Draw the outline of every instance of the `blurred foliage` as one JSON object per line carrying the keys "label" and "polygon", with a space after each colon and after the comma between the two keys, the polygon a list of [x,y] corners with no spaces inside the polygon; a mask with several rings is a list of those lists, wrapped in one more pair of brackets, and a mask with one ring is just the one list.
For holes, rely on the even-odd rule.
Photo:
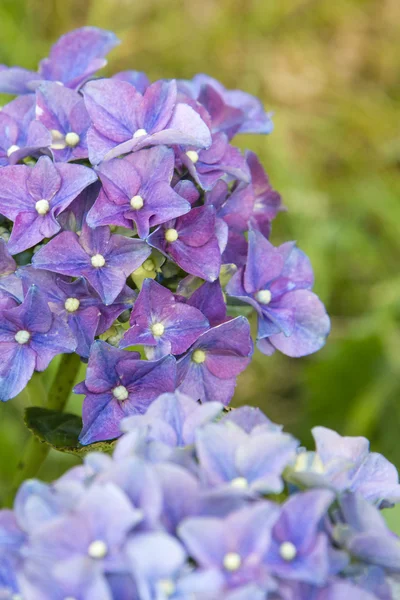
{"label": "blurred foliage", "polygon": [[[76,0],[2,0],[0,7],[0,63],[34,68],[60,34],[87,23],[114,30],[123,42],[111,55],[107,73],[130,68],[146,71],[152,79],[163,77],[191,78],[196,72],[205,72],[221,80],[228,88],[241,88],[261,97],[267,108],[274,111],[275,132],[269,137],[245,136],[236,142],[259,153],[275,187],[281,192],[289,212],[278,217],[271,240],[275,243],[294,238],[309,255],[315,268],[317,293],[322,297],[332,318],[332,333],[326,347],[316,355],[298,361],[277,354],[268,359],[257,353],[251,367],[240,378],[234,402],[260,405],[274,421],[281,422],[306,444],[311,444],[310,428],[320,423],[346,434],[369,436],[373,449],[382,452],[400,468],[400,446],[396,443],[400,422],[400,186],[399,87],[400,57],[397,47],[400,22],[399,0],[228,0],[89,0],[83,2]],[[30,402],[26,396],[1,407],[0,474],[4,485],[11,475],[26,434],[21,426],[23,405]],[[41,475],[47,478],[54,477],[75,459],[55,453],[51,454]],[[73,399],[68,408],[79,413],[81,399]]]}

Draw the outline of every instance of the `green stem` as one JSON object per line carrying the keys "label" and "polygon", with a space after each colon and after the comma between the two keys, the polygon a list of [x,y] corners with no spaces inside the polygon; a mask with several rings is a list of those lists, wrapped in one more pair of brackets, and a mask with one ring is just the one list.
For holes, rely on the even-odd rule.
{"label": "green stem", "polygon": [[[18,490],[22,482],[27,479],[34,477],[38,472],[49,452],[50,446],[33,435],[31,435],[21,459],[18,463],[10,491],[6,497],[4,503],[5,506],[12,506],[13,501]],[[80,357],[76,354],[65,354],[61,358],[58,368],[51,386],[48,393],[48,400],[46,408],[62,412],[64,409],[76,378],[80,365]]]}

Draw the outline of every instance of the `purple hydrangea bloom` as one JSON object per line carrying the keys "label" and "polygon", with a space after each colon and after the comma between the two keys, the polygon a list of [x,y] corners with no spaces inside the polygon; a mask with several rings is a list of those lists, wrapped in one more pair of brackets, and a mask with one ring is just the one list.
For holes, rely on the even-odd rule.
{"label": "purple hydrangea bloom", "polygon": [[148,146],[161,145],[183,145],[203,148],[211,145],[211,135],[207,126],[196,112],[188,105],[177,100],[176,81],[159,81],[148,87],[143,96],[131,85],[125,81],[113,79],[89,82],[84,89],[85,104],[92,121],[88,136],[89,156],[92,164],[99,164],[103,159],[107,160]]}
{"label": "purple hydrangea bloom", "polygon": [[[10,510],[4,510],[0,512],[0,599],[9,600],[13,600],[13,593],[17,593],[18,589],[15,573],[21,560],[20,554],[20,550],[25,540],[25,535],[19,526],[14,513]],[[4,589],[4,597],[2,595]]]}
{"label": "purple hydrangea bloom", "polygon": [[335,494],[327,490],[316,490],[297,494],[290,498],[283,506],[280,515],[273,528],[271,544],[266,555],[266,560],[271,571],[280,578],[294,579],[318,585],[324,584],[328,580],[329,570],[328,538],[326,534],[318,530],[321,522],[335,498]]}
{"label": "purple hydrangea bloom", "polygon": [[143,241],[119,235],[112,235],[108,226],[92,229],[85,225],[80,236],[72,232],[66,231],[62,232],[36,253],[31,261],[35,268],[39,268],[74,277],[84,276],[98,293],[105,305],[112,304],[124,288],[127,277],[144,262],[151,252],[150,247]]}
{"label": "purple hydrangea bloom", "polygon": [[77,343],[76,353],[85,358],[89,356],[91,344],[93,343],[95,336],[104,333],[121,313],[132,306],[136,294],[126,285],[113,303],[107,306],[101,300],[98,294],[82,276],[73,281],[69,278],[58,277],[55,273],[47,271],[26,267],[20,275],[26,286],[35,283],[46,297],[52,312],[64,318],[75,336]]}
{"label": "purple hydrangea bloom", "polygon": [[231,295],[237,297],[253,306],[258,314],[258,349],[267,354],[271,354],[276,349],[292,357],[304,356],[318,350],[323,346],[330,329],[330,322],[323,305],[315,294],[309,291],[313,284],[313,273],[308,259],[291,241],[275,248],[259,231],[252,229],[249,233],[249,244],[247,264],[234,275],[227,287],[227,292]]}
{"label": "purple hydrangea bloom", "polygon": [[246,367],[250,362],[253,349],[250,333],[250,327],[248,321],[243,317],[238,317],[215,327],[202,334],[185,355],[179,359],[177,365],[179,390],[194,398],[203,401],[217,401],[227,405],[233,395],[236,382],[236,378]]}
{"label": "purple hydrangea bloom", "polygon": [[232,421],[223,421],[222,423],[210,424],[197,432],[196,439],[196,450],[204,482],[210,487],[221,486],[221,493],[241,493],[253,495],[259,495],[271,493],[280,493],[283,489],[282,474],[287,465],[294,461],[298,442],[291,436],[265,426],[257,426],[249,434]]}
{"label": "purple hydrangea bloom", "polygon": [[75,387],[75,391],[86,395],[83,408],[83,428],[80,438],[81,444],[88,444],[96,441],[117,438],[120,434],[120,422],[125,416],[145,412],[151,403],[162,393],[175,390],[176,372],[175,360],[172,356],[168,356],[158,361],[146,361],[138,360],[139,354],[117,349],[102,341],[95,341],[92,347],[85,381]]}
{"label": "purple hydrangea bloom", "polygon": [[36,113],[38,120],[50,131],[52,138],[51,148],[56,161],[65,162],[88,158],[88,152],[86,139],[87,131],[90,125],[90,120],[82,96],[74,91],[54,83],[48,83],[40,85],[36,95]]}
{"label": "purple hydrangea bloom", "polygon": [[212,135],[212,145],[207,149],[202,150],[198,152],[193,148],[189,147],[189,150],[179,152],[179,158],[195,181],[205,190],[210,190],[222,176],[228,175],[230,179],[236,179],[249,183],[250,179],[250,174],[245,159],[238,149],[230,145],[225,134],[221,133],[217,133]]}
{"label": "purple hydrangea bloom", "polygon": [[[224,130],[232,137],[237,133],[251,133],[268,134],[273,130],[273,125],[269,114],[265,112],[264,108],[259,100],[250,94],[239,90],[226,90],[220,82],[204,74],[199,74],[194,77],[192,81],[185,81],[179,82],[180,86],[184,91],[188,91],[206,107],[214,121],[213,125],[218,127],[218,130]],[[225,105],[224,110],[215,110],[215,94],[210,97],[210,91],[204,86],[210,86],[217,92],[220,98],[219,102],[223,101]],[[240,121],[236,112],[232,123],[232,108],[240,110],[242,114]]]}
{"label": "purple hydrangea bloom", "polygon": [[[217,280],[213,282],[205,282],[193,292],[187,302],[190,305],[200,310],[207,318],[212,327],[220,324],[228,320],[225,301],[220,282]],[[178,288],[178,292],[181,292],[182,287]]]}
{"label": "purple hydrangea bloom", "polygon": [[142,72],[133,70],[126,70],[118,73],[112,76],[112,79],[115,79],[128,82],[133,86],[143,95],[148,87],[150,86],[150,81],[146,74]]}
{"label": "purple hydrangea bloom", "polygon": [[2,311],[0,325],[0,348],[2,359],[0,367],[0,399],[4,401],[16,396],[26,385],[35,370],[40,371],[45,370],[54,356],[61,353],[73,352],[77,346],[73,335],[64,321],[52,313],[45,299],[36,286],[31,286],[23,303],[19,306]]}
{"label": "purple hydrangea bloom", "polygon": [[0,169],[0,212],[14,223],[8,246],[10,253],[15,254],[32,247],[44,239],[52,237],[62,229],[56,218],[67,208],[80,192],[96,179],[96,174],[90,169],[81,165],[59,164],[53,164],[49,157],[41,157],[33,168],[23,165],[11,166]]}
{"label": "purple hydrangea bloom", "polygon": [[124,348],[136,344],[144,345],[146,354],[149,359],[157,359],[168,354],[180,355],[186,351],[198,338],[204,332],[210,327],[208,321],[202,313],[196,308],[176,301],[173,293],[151,279],[146,279],[143,285],[130,316],[130,328],[125,334],[120,346]]}
{"label": "purple hydrangea bloom", "polygon": [[42,124],[35,120],[35,99],[32,97],[19,97],[3,107],[0,113],[0,167],[15,163],[27,156],[32,155],[36,155],[45,150],[51,145],[51,135]]}
{"label": "purple hydrangea bloom", "polygon": [[369,451],[369,441],[363,437],[351,437],[341,436],[336,432],[324,427],[315,427],[312,431],[316,446],[316,453],[301,453],[297,461],[295,471],[295,479],[305,485],[328,486],[340,493],[346,490],[362,495],[365,499],[382,507],[388,506],[400,500],[400,489],[398,473],[394,465],[379,453]]}
{"label": "purple hydrangea bloom", "polygon": [[221,254],[216,233],[216,221],[214,207],[198,207],[192,209],[189,214],[167,222],[150,234],[147,240],[150,245],[159,250],[177,264],[188,273],[210,281],[215,281],[219,275],[221,264]]}
{"label": "purple hydrangea bloom", "polygon": [[23,292],[21,279],[16,275],[17,265],[15,261],[10,254],[4,240],[0,239],[0,310],[6,308],[11,308],[17,306],[23,299]]}
{"label": "purple hydrangea bloom", "polygon": [[131,228],[135,224],[140,238],[146,238],[149,234],[150,228],[175,218],[190,211],[190,204],[185,199],[172,189],[170,185],[174,171],[174,156],[173,151],[161,146],[139,151],[122,159],[114,159],[101,164],[98,171],[103,187],[97,200],[88,215],[88,224],[93,227],[110,224]]}
{"label": "purple hydrangea bloom", "polygon": [[44,80],[59,82],[67,87],[75,89],[80,87],[86,80],[98,70],[105,66],[107,62],[103,57],[120,42],[114,33],[94,27],[83,27],[67,33],[59,38],[52,48],[49,57],[41,61],[38,73],[17,67],[7,68],[3,66],[0,70],[0,92],[10,94],[26,94],[32,92],[39,83]]}
{"label": "purple hydrangea bloom", "polygon": [[271,537],[271,530],[279,512],[277,506],[265,501],[234,512],[223,519],[210,517],[195,517],[186,519],[178,529],[178,534],[185,544],[189,553],[202,569],[219,571],[223,578],[225,589],[239,587],[249,583],[257,583],[262,586],[264,590],[274,586],[267,568],[264,563],[264,555],[270,543]]}

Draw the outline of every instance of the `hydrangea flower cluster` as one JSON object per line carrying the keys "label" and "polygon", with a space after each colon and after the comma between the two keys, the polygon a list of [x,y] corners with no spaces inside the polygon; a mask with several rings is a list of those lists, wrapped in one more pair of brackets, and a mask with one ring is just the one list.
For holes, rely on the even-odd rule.
{"label": "hydrangea flower cluster", "polygon": [[82,444],[118,436],[121,417],[145,412],[157,395],[177,389],[197,399],[228,404],[233,394],[237,375],[247,367],[254,349],[246,316],[232,316],[231,305],[237,313],[253,307],[258,316],[257,346],[267,356],[277,349],[293,358],[315,352],[324,344],[330,325],[323,304],[312,291],[313,275],[309,260],[291,241],[275,248],[269,240],[272,221],[284,207],[254,152],[242,153],[230,143],[237,133],[270,134],[272,121],[258,100],[245,92],[227,90],[210,76],[198,75],[191,80],[162,80],[151,83],[143,72],[126,71],[105,79],[95,73],[106,64],[105,55],[119,43],[113,33],[87,26],[62,36],[36,71],[0,66],[0,92],[17,95],[0,113],[0,399],[5,401],[19,394],[35,371],[43,371],[56,354],[76,352],[88,365],[87,379],[76,390],[86,394]]}
{"label": "hydrangea flower cluster", "polygon": [[52,600],[313,600],[394,600],[400,572],[400,540],[389,531],[379,509],[400,501],[400,488],[396,468],[381,455],[371,452],[365,437],[343,437],[324,427],[314,428],[315,452],[306,452],[295,439],[254,408],[244,407],[227,412],[222,403],[214,401],[202,404],[179,391],[160,395],[144,415],[135,415],[122,420],[123,434],[112,456],[90,452],[83,463],[49,485],[30,479],[18,491],[13,510],[0,511],[0,595],[1,599]]}

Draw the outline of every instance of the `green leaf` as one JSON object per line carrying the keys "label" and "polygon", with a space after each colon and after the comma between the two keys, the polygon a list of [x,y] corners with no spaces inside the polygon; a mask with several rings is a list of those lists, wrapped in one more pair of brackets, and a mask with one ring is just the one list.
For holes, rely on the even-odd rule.
{"label": "green leaf", "polygon": [[58,451],[76,455],[82,457],[91,451],[110,452],[114,448],[116,440],[107,441],[94,443],[86,446],[81,445],[78,440],[80,432],[82,428],[82,420],[78,415],[65,413],[34,406],[27,408],[25,412],[25,421],[26,425],[33,435],[43,443],[47,444]]}

